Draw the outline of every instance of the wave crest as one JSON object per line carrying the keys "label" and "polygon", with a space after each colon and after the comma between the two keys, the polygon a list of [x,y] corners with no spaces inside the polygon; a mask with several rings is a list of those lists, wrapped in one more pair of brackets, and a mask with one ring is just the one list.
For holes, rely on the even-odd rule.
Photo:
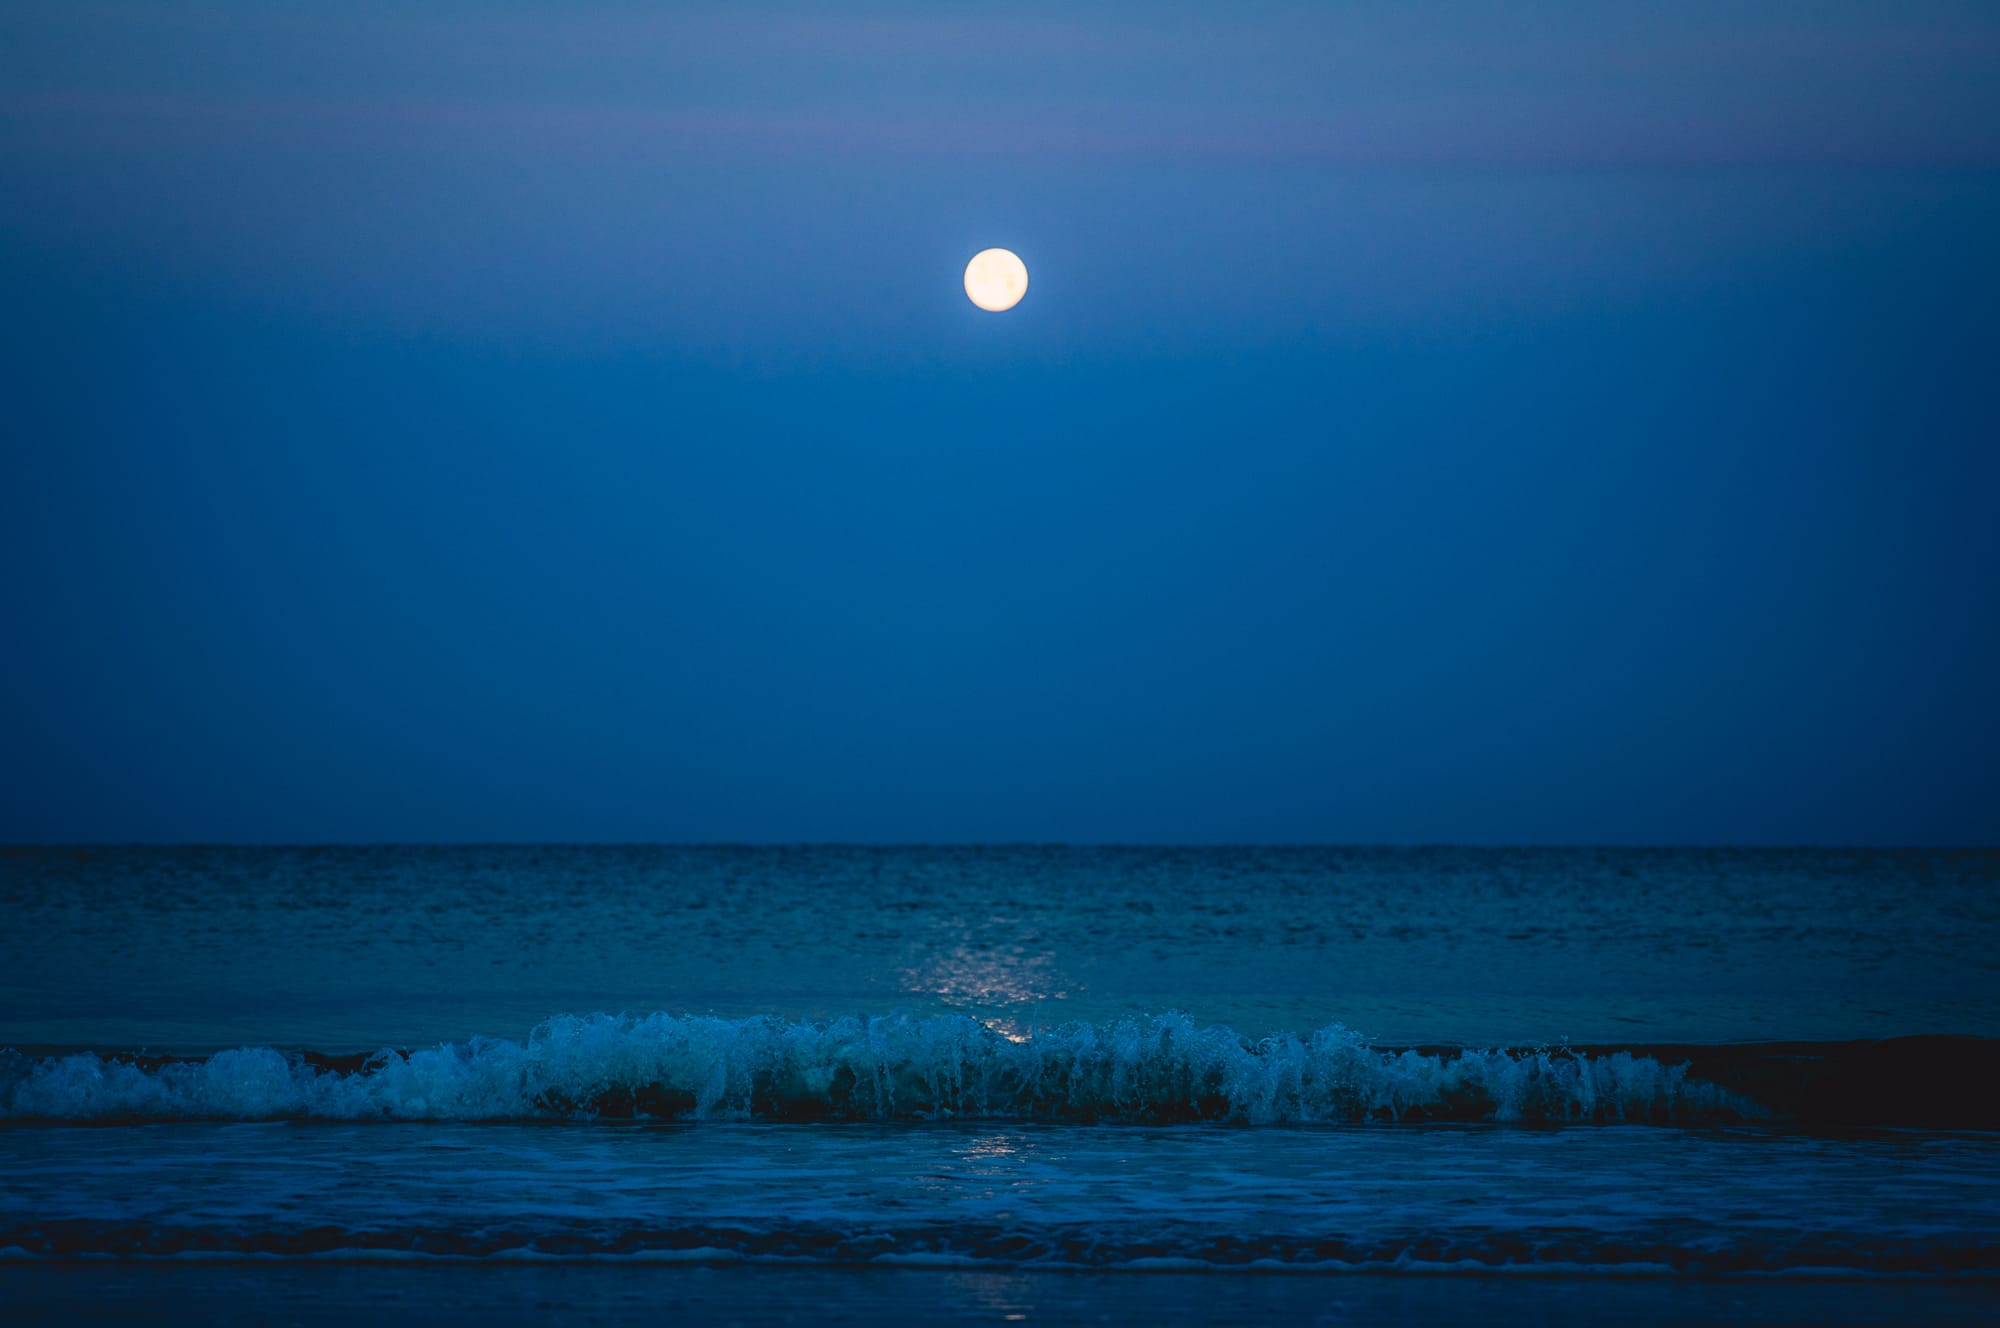
{"label": "wave crest", "polygon": [[185,1059],[79,1054],[41,1058],[0,1051],[0,1118],[78,1121],[192,1119],[481,1120],[654,1118],[794,1121],[968,1119],[1151,1123],[1231,1121],[1249,1124],[1374,1121],[1681,1122],[1755,1118],[1764,1113],[1742,1098],[1689,1076],[1689,1067],[1626,1052],[1590,1055],[1562,1050],[1382,1051],[1343,1025],[1253,1040],[1177,1013],[1092,1024],[1077,1021],[1016,1041],[967,1016],[845,1018],[826,1023],[655,1015],[560,1015],[536,1027],[524,1042],[484,1037],[417,1051],[386,1050],[345,1061],[256,1047]]}

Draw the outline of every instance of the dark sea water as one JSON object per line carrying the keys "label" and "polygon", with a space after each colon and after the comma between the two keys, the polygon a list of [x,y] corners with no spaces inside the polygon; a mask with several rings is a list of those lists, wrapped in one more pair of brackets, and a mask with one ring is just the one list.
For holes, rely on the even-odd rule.
{"label": "dark sea water", "polygon": [[278,1305],[299,1321],[334,1321],[398,1294],[451,1318],[410,1269],[485,1268],[490,1277],[431,1274],[470,1318],[509,1320],[540,1295],[613,1321],[672,1303],[679,1321],[785,1317],[1079,1320],[1346,1318],[1817,1322],[1978,1321],[2000,1301],[2000,854],[1830,851],[381,848],[326,850],[10,850],[0,869],[0,1284],[27,1317],[52,1320],[164,1305],[197,1314]]}

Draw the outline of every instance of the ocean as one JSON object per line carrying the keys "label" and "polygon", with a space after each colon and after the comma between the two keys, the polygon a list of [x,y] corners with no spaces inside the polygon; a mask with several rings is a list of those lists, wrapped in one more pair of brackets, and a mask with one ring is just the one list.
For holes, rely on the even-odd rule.
{"label": "ocean", "polygon": [[394,1313],[490,1324],[572,1314],[608,1322],[1514,1321],[1989,1322],[2000,1312],[2000,852],[1780,850],[385,847],[7,850],[0,867],[0,1294],[17,1322],[83,1322],[139,1316],[331,1323]]}

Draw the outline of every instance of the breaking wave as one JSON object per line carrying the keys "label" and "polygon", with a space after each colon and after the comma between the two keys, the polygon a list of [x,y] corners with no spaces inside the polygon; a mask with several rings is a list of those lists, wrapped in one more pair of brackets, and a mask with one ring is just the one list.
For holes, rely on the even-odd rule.
{"label": "breaking wave", "polygon": [[1696,1123],[1760,1118],[1769,1114],[1747,1098],[1691,1076],[1689,1066],[1630,1052],[1591,1054],[1564,1049],[1463,1051],[1384,1050],[1337,1023],[1310,1034],[1252,1038],[1178,1014],[1064,1025],[1019,1041],[966,1016],[845,1018],[825,1023],[652,1014],[642,1017],[601,1014],[552,1017],[522,1041],[481,1037],[428,1049],[338,1057],[253,1046],[194,1059],[97,1052],[41,1057],[0,1050],[0,1119],[92,1122],[212,1119],[442,1120],[629,1119],[811,1121],[982,1120],[1150,1123],[1224,1121],[1248,1124],[1425,1121]]}

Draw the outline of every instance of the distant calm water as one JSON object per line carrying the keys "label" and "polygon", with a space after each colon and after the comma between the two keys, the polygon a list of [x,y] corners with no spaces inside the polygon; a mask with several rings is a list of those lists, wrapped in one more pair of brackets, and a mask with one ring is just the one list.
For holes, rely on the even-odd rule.
{"label": "distant calm water", "polygon": [[361,850],[13,850],[0,870],[0,1253],[35,1266],[75,1256],[610,1261],[1033,1270],[1620,1272],[1637,1276],[1897,1276],[1966,1287],[2000,1275],[2000,1139],[1992,1092],[2000,1023],[2000,854],[1944,852],[390,848]]}

